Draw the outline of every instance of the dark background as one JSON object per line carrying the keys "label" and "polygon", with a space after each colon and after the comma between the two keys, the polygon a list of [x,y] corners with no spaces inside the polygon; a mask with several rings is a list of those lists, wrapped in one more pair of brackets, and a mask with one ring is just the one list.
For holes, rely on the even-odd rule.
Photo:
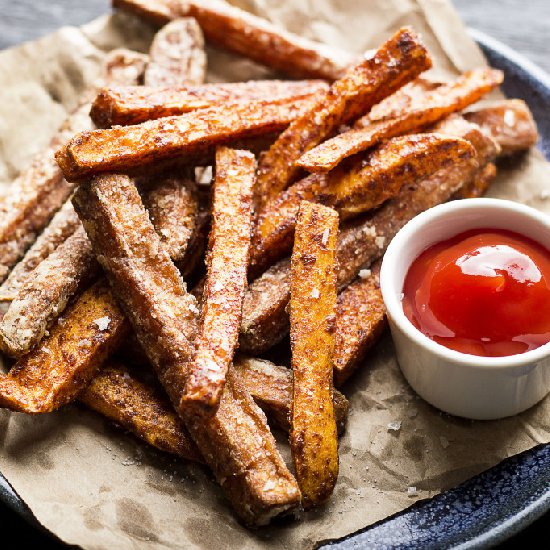
{"label": "dark background", "polygon": [[[455,5],[466,23],[502,41],[550,73],[550,0],[454,0]],[[110,9],[110,0],[17,0],[0,0],[0,49],[12,46],[45,35],[64,25],[78,25],[89,21]],[[62,547],[58,544],[36,531],[6,507],[0,504],[0,529],[3,534],[1,547],[12,548],[25,548],[32,544],[44,549]],[[535,536],[537,541],[533,547],[543,547],[547,545],[550,532],[550,513],[522,533],[501,546],[501,548],[512,548],[525,547]]]}

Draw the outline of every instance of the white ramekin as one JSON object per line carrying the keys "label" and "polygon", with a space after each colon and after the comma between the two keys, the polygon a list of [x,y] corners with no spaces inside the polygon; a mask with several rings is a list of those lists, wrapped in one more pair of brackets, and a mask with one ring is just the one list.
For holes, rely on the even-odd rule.
{"label": "white ramekin", "polygon": [[401,303],[404,278],[413,260],[429,246],[473,228],[506,229],[530,237],[550,250],[550,218],[536,210],[512,201],[493,199],[471,199],[450,202],[433,208],[419,215],[404,226],[391,242],[384,257],[380,276],[381,288],[399,364],[404,375],[414,390],[429,403],[442,410],[455,415],[473,419],[494,419],[514,415],[530,407],[542,399],[550,390],[550,343],[523,354],[503,357],[482,357],[461,353],[442,346],[421,333],[405,316]]}

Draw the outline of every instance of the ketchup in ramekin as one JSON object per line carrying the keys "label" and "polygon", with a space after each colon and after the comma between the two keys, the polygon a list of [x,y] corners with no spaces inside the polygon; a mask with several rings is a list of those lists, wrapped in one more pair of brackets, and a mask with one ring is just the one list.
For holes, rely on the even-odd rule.
{"label": "ketchup in ramekin", "polygon": [[420,331],[439,344],[460,352],[479,356],[498,357],[524,353],[550,342],[550,252],[540,244],[520,234],[500,229],[474,229],[431,246],[413,261],[407,273],[403,288],[403,307],[405,315]]}

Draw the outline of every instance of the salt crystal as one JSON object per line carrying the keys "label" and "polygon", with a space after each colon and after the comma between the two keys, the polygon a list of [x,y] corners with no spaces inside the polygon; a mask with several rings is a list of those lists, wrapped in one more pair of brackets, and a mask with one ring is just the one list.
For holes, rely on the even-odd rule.
{"label": "salt crystal", "polygon": [[199,314],[199,310],[198,309],[194,303],[191,303],[188,307],[188,309],[192,312],[196,314]]}
{"label": "salt crystal", "polygon": [[314,288],[311,293],[311,297],[314,299],[318,299],[320,295],[320,293],[318,289],[316,288]]}
{"label": "salt crystal", "polygon": [[94,322],[101,331],[107,330],[109,326],[111,321],[109,317],[105,316],[97,319]]}
{"label": "salt crystal", "polygon": [[330,229],[326,228],[323,233],[322,238],[322,243],[324,247],[327,244],[329,236],[329,230]]}
{"label": "salt crystal", "polygon": [[513,127],[516,123],[516,116],[513,110],[509,109],[505,111],[503,119],[504,119],[504,123],[508,126]]}
{"label": "salt crystal", "polygon": [[408,496],[415,496],[418,494],[417,489],[415,486],[411,486],[407,487],[407,492]]}
{"label": "salt crystal", "polygon": [[364,228],[363,227],[363,232],[367,235],[369,235],[373,237],[376,237],[376,228],[373,226],[369,226]]}
{"label": "salt crystal", "polygon": [[264,484],[263,489],[265,492],[273,490],[276,486],[276,482],[272,479],[270,479]]}
{"label": "salt crystal", "polygon": [[384,236],[377,236],[375,239],[375,243],[378,248],[383,248],[385,241],[386,240]]}
{"label": "salt crystal", "polygon": [[370,277],[372,273],[370,269],[361,269],[358,274],[361,279],[366,279]]}
{"label": "salt crystal", "polygon": [[401,428],[401,421],[393,421],[395,422],[390,422],[387,426],[387,430],[390,431],[399,431]]}

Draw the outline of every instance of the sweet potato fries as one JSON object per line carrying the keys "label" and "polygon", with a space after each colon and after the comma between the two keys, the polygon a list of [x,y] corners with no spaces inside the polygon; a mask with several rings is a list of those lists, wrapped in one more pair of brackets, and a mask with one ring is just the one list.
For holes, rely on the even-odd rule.
{"label": "sweet potato fries", "polygon": [[[320,506],[330,498],[339,477],[338,437],[345,429],[350,403],[333,385],[353,391],[353,375],[386,328],[385,309],[379,287],[380,262],[391,239],[415,215],[447,200],[482,196],[497,173],[499,157],[528,149],[538,137],[528,106],[515,99],[480,105],[475,103],[502,82],[502,73],[485,67],[461,75],[451,82],[433,82],[420,75],[432,66],[428,51],[411,28],[400,29],[370,56],[358,58],[297,37],[220,0],[114,0],[114,5],[160,26],[148,54],[116,49],[104,59],[103,84],[91,106],[81,107],[33,164],[14,181],[14,193],[0,204],[0,300],[5,306],[0,319],[0,349],[16,359],[8,373],[0,376],[0,407],[29,414],[49,413],[75,400],[107,417],[155,448],[209,467],[243,524],[256,527],[283,513]],[[206,41],[303,80],[274,80],[205,84]],[[259,358],[290,333],[290,359],[284,367]],[[295,474],[291,472],[276,444],[272,428],[288,433]]]}

